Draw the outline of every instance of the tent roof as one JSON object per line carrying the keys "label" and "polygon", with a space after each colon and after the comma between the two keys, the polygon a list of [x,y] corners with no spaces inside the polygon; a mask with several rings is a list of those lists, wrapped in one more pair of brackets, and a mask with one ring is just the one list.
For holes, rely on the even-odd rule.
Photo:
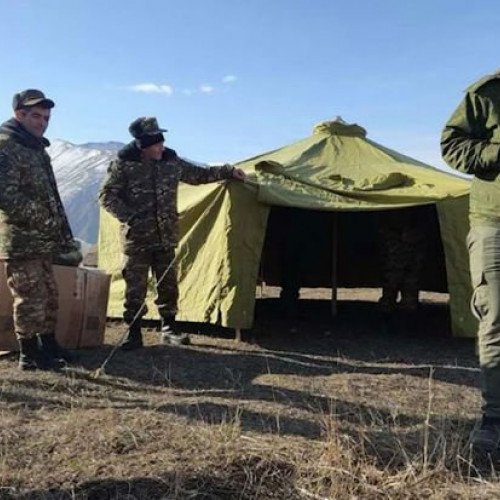
{"label": "tent roof", "polygon": [[327,210],[370,210],[390,208],[395,206],[431,203],[444,199],[460,197],[469,194],[470,181],[442,171],[380,145],[366,138],[366,130],[357,124],[348,124],[338,117],[336,120],[323,122],[315,126],[311,136],[294,143],[240,162],[236,165],[244,169],[249,176],[248,181],[258,188],[258,201],[268,204]]}

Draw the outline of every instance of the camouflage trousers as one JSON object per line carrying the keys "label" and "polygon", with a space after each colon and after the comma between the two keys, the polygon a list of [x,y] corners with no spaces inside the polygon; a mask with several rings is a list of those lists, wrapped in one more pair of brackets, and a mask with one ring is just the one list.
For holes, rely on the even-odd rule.
{"label": "camouflage trousers", "polygon": [[418,300],[420,285],[420,278],[425,262],[425,241],[405,241],[405,238],[389,237],[381,241],[382,275],[382,286],[383,292],[380,302],[381,307],[387,310],[395,309],[398,293],[401,292],[401,306],[410,309],[416,309],[418,305]]}
{"label": "camouflage trousers", "polygon": [[477,333],[483,403],[482,409],[485,416],[500,418],[500,225],[488,224],[471,226],[468,238],[471,278],[473,289],[471,304],[472,312],[479,321],[479,325]]}
{"label": "camouflage trousers", "polygon": [[7,278],[7,284],[13,297],[13,311],[14,329],[18,338],[25,339],[33,337],[37,334],[47,334],[55,332],[58,307],[58,291],[52,268],[52,262],[50,257],[30,260],[5,260],[5,266]]}
{"label": "camouflage trousers", "polygon": [[124,319],[127,324],[131,324],[136,317],[139,319],[147,313],[147,308],[144,304],[147,295],[149,270],[151,269],[155,282],[156,294],[155,303],[162,318],[174,317],[177,311],[178,290],[176,266],[172,263],[175,256],[175,248],[170,249],[152,250],[126,254],[122,274],[126,285],[124,311]]}

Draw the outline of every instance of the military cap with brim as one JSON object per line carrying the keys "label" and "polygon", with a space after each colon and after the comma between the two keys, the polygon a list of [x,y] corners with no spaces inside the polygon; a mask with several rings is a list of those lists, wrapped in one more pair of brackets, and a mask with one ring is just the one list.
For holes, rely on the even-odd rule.
{"label": "military cap with brim", "polygon": [[145,136],[154,136],[162,133],[163,132],[167,132],[167,129],[163,129],[159,127],[156,117],[139,117],[131,123],[129,127],[129,131],[135,139],[139,139]]}
{"label": "military cap with brim", "polygon": [[55,102],[45,96],[44,93],[39,90],[35,89],[28,89],[15,94],[13,98],[13,109],[18,110],[24,107],[39,106],[49,109],[55,107]]}

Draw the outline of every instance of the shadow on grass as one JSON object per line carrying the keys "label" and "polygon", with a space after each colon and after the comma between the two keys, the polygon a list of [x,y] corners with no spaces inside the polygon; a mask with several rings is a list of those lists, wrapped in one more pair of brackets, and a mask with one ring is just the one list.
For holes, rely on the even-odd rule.
{"label": "shadow on grass", "polygon": [[320,424],[312,419],[292,417],[285,414],[280,414],[261,411],[254,411],[233,405],[210,402],[197,402],[193,403],[174,403],[161,406],[156,410],[185,417],[191,421],[199,421],[213,425],[229,424],[238,426],[241,430],[280,435],[300,436],[310,439],[319,439],[322,434],[322,428]]}
{"label": "shadow on grass", "polygon": [[180,499],[218,499],[222,500],[268,498],[286,498],[292,500],[303,498],[298,492],[295,486],[295,468],[287,462],[255,456],[236,460],[228,464],[215,464],[212,470],[204,472],[179,471],[169,472],[153,477],[136,477],[125,480],[109,478],[84,482],[70,489],[54,489],[20,492],[4,493],[1,498],[33,500],[114,500],[121,499],[145,500],[165,498]]}
{"label": "shadow on grass", "polygon": [[[297,352],[313,354],[338,353],[350,358],[367,361],[377,359],[386,359],[396,362],[405,361],[409,363],[427,363],[460,360],[468,364],[476,366],[473,339],[453,337],[450,328],[449,308],[446,304],[434,303],[422,303],[418,312],[407,314],[400,312],[385,316],[380,313],[375,302],[363,301],[340,301],[338,307],[338,314],[334,319],[330,315],[330,305],[328,301],[318,300],[302,300],[299,311],[295,318],[287,318],[280,315],[276,300],[271,299],[261,301],[259,315],[259,300],[257,304],[255,327],[247,336],[261,347],[277,350],[284,349]],[[437,345],[442,349],[436,352]]]}
{"label": "shadow on grass", "polygon": [[[194,390],[205,389],[250,388],[258,377],[264,375],[295,375],[301,377],[329,376],[338,374],[395,375],[413,376],[428,379],[431,372],[435,380],[466,387],[479,387],[479,370],[473,352],[462,352],[471,348],[470,342],[464,350],[464,344],[458,343],[459,349],[451,341],[410,339],[389,339],[383,345],[380,340],[374,341],[367,336],[357,337],[358,352],[368,348],[371,354],[364,359],[347,353],[346,345],[354,341],[350,338],[338,339],[308,339],[301,335],[301,340],[280,336],[281,342],[275,337],[265,346],[260,342],[261,349],[245,348],[241,346],[230,347],[199,343],[187,348],[179,348],[157,345],[126,353],[118,351],[106,368],[106,373],[143,384],[163,385]],[[88,370],[96,370],[104,358],[101,352],[96,358],[91,352],[82,356],[81,364]],[[307,349],[300,348],[297,343],[304,344],[308,345]],[[110,352],[106,346],[102,351]]]}

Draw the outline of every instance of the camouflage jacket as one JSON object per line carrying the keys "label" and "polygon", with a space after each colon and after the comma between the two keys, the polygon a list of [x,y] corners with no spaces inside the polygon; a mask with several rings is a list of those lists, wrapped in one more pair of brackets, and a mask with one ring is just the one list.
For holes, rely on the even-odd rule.
{"label": "camouflage jacket", "polygon": [[155,248],[176,247],[178,240],[177,190],[179,181],[194,184],[209,183],[232,177],[233,167],[229,166],[204,168],[196,166],[178,157],[174,150],[165,147],[162,160],[141,161],[140,152],[133,141],[118,153],[118,159],[110,163],[107,176],[100,191],[99,198],[102,206],[122,223],[122,233],[124,252],[129,253]]}
{"label": "camouflage jacket", "polygon": [[443,131],[441,139],[441,147],[443,158],[449,166],[462,172],[475,175],[472,181],[470,200],[470,208],[471,222],[478,221],[500,221],[500,72],[483,78],[468,88],[464,98],[448,121]]}
{"label": "camouflage jacket", "polygon": [[0,125],[0,259],[29,259],[65,251],[66,246],[73,241],[72,235],[58,191],[49,156],[45,150],[49,143],[45,138],[39,139],[30,133],[14,118]]}

